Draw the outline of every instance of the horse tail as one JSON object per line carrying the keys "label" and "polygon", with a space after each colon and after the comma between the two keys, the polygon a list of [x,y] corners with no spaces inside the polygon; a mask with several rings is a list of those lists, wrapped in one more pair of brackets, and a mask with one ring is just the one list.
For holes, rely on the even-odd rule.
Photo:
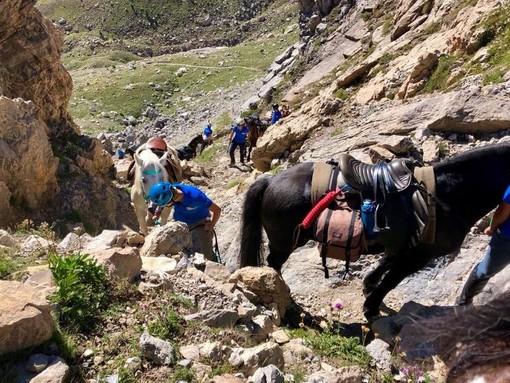
{"label": "horse tail", "polygon": [[243,206],[241,243],[240,256],[240,267],[251,266],[260,266],[262,263],[261,257],[262,235],[262,222],[260,214],[260,207],[263,195],[270,181],[269,177],[265,177],[257,180],[251,185],[246,195]]}

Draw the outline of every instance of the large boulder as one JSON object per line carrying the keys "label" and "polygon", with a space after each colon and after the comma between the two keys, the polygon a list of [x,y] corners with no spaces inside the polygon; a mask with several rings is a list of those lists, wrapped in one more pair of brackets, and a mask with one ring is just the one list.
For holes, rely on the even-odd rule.
{"label": "large boulder", "polygon": [[44,342],[50,339],[54,330],[54,322],[51,314],[52,310],[52,306],[45,298],[43,293],[27,285],[14,281],[0,281],[0,319],[0,355],[14,352],[39,345]]}
{"label": "large boulder", "polygon": [[72,79],[62,64],[60,57],[63,41],[63,33],[56,28],[51,21],[43,17],[39,10],[34,7],[36,0],[8,0],[0,2],[0,52],[0,65],[2,72],[0,79],[0,94],[12,99],[21,98],[34,102],[35,119],[45,122],[50,130],[53,125],[62,127],[64,121],[72,124],[66,108],[72,92]]}
{"label": "large boulder", "polygon": [[157,227],[154,228],[145,239],[145,242],[140,251],[141,255],[147,257],[151,256],[170,255],[175,255],[187,248],[191,243],[191,236],[188,227],[185,223],[174,221],[169,221],[166,225]]}
{"label": "large boulder", "polygon": [[[59,189],[57,184],[56,173],[58,165],[58,160],[54,155],[46,131],[46,124],[36,117],[35,103],[18,99],[12,100],[0,95],[0,178],[6,190],[1,194],[7,198],[16,200],[18,205],[34,210],[42,208],[58,193]],[[5,226],[11,223],[12,215],[8,214],[0,214],[0,226]],[[8,205],[7,211],[11,210],[9,200],[0,202],[0,206]]]}
{"label": "large boulder", "polygon": [[229,282],[234,283],[241,289],[245,291],[245,294],[253,304],[262,304],[271,307],[275,305],[279,315],[283,318],[287,309],[291,306],[290,292],[289,288],[281,276],[273,269],[269,267],[246,267],[237,271],[231,275]]}
{"label": "large boulder", "polygon": [[90,252],[90,255],[96,259],[98,263],[104,266],[110,276],[125,279],[132,280],[139,275],[142,267],[142,261],[138,249],[129,247],[127,248],[120,248],[100,249]]}

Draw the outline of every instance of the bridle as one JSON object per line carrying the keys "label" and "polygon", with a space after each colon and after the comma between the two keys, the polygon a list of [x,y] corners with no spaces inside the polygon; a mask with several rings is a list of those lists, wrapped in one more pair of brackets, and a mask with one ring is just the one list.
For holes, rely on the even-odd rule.
{"label": "bridle", "polygon": [[141,183],[141,187],[142,195],[145,201],[148,202],[149,200],[149,196],[148,192],[145,188],[145,180],[150,177],[150,178],[157,177],[156,182],[150,183],[151,186],[161,182],[165,180],[164,173],[162,169],[153,164],[149,164],[146,168],[153,167],[154,167],[154,170],[148,170],[144,168],[144,170],[142,170]]}

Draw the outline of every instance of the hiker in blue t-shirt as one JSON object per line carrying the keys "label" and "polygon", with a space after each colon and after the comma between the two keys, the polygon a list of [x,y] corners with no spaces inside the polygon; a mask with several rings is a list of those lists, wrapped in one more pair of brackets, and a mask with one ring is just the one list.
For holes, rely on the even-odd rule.
{"label": "hiker in blue t-shirt", "polygon": [[212,143],[212,136],[213,132],[212,129],[211,124],[209,121],[203,131],[202,136],[205,145],[203,146],[211,145]]}
{"label": "hiker in blue t-shirt", "polygon": [[471,304],[473,299],[478,293],[482,291],[490,278],[505,268],[510,262],[510,186],[508,186],[503,196],[503,200],[499,205],[496,210],[489,226],[483,232],[492,237],[486,250],[484,257],[472,270],[464,286],[461,294],[457,300],[457,304],[462,305],[466,305]]}
{"label": "hiker in blue t-shirt", "polygon": [[281,119],[282,115],[278,105],[277,103],[273,104],[273,110],[271,116],[271,125],[273,125],[278,121]]}
{"label": "hiker in blue t-shirt", "polygon": [[192,239],[192,251],[202,253],[209,260],[214,260],[213,241],[214,234],[213,229],[219,218],[221,213],[221,208],[213,202],[198,187],[178,183],[172,184],[165,182],[152,186],[149,192],[149,198],[159,206],[165,206],[173,204],[174,210],[173,216],[174,220],[183,222],[187,224],[191,233]]}
{"label": "hiker in blue t-shirt", "polygon": [[232,128],[229,137],[229,154],[231,159],[230,166],[235,166],[235,158],[234,156],[235,150],[238,146],[240,149],[240,160],[243,165],[245,162],[245,150],[246,140],[249,130],[243,118],[237,118],[236,123]]}

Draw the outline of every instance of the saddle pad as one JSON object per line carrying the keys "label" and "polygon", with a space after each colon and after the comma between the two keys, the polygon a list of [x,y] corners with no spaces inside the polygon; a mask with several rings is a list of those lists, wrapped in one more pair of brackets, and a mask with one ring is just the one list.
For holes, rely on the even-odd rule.
{"label": "saddle pad", "polygon": [[421,242],[431,244],[435,242],[436,222],[436,203],[434,198],[430,198],[435,195],[436,191],[435,186],[435,175],[432,165],[427,167],[417,167],[414,171],[414,176],[418,183],[424,185],[427,191],[427,200],[426,200],[428,215],[428,221],[422,232],[421,238]]}
{"label": "saddle pad", "polygon": [[335,166],[325,163],[315,163],[312,177],[311,190],[311,198],[312,206],[314,206],[326,192],[330,190],[331,181],[332,173],[334,172]]}

